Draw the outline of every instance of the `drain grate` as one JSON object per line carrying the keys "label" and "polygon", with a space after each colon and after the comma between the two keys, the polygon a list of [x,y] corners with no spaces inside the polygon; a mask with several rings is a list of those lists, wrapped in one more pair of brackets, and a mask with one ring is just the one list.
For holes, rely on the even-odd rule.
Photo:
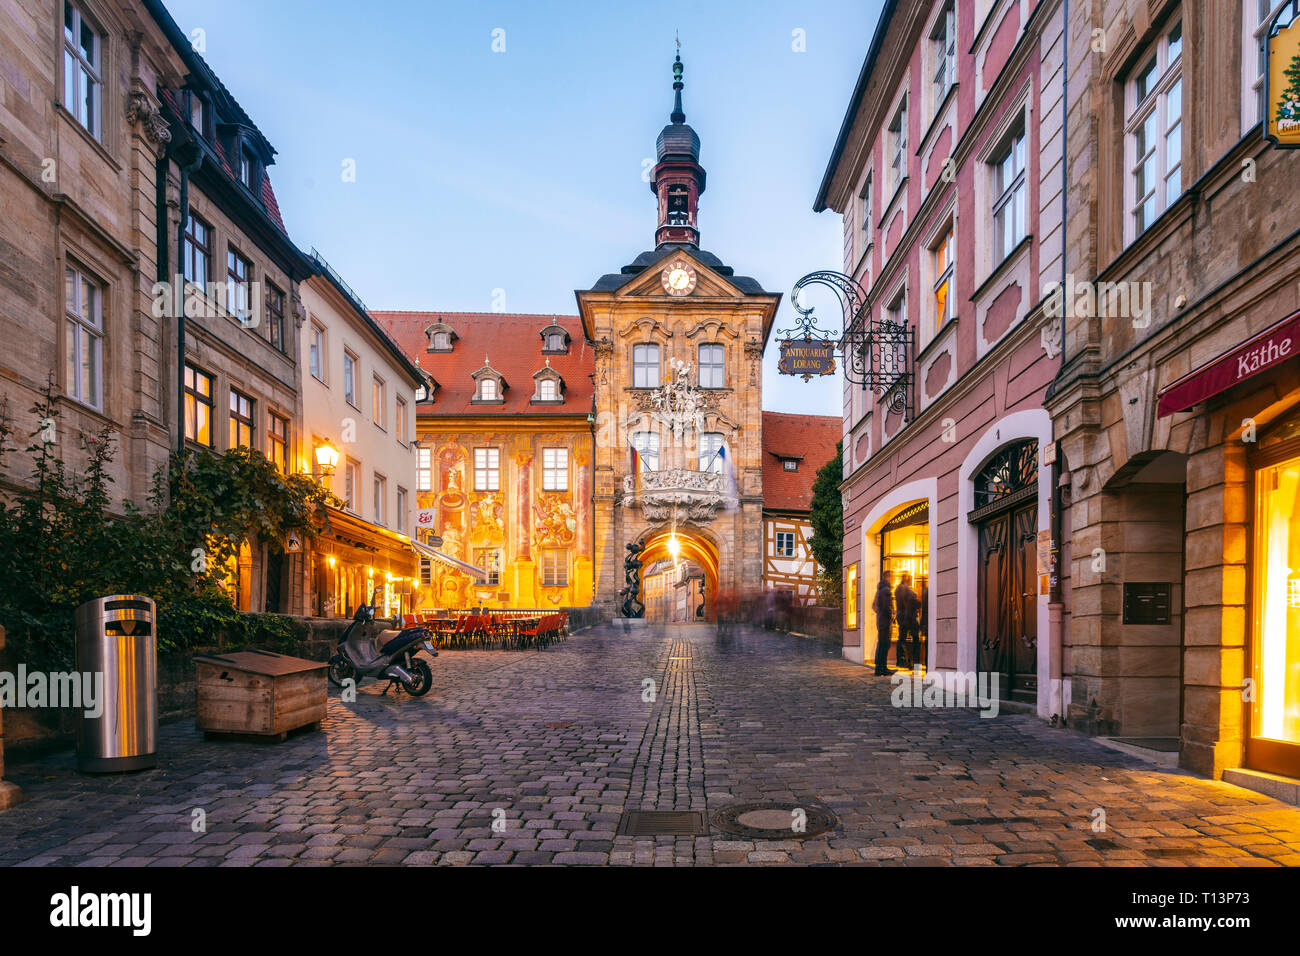
{"label": "drain grate", "polygon": [[712,816],[713,825],[724,832],[753,839],[798,840],[818,835],[838,826],[838,820],[834,813],[823,807],[801,805],[793,802],[740,803],[723,808]]}
{"label": "drain grate", "polygon": [[617,833],[621,835],[634,836],[699,836],[708,835],[709,830],[704,811],[680,811],[642,810],[640,811],[625,811],[621,817]]}
{"label": "drain grate", "polygon": [[569,728],[573,725],[569,722],[562,722],[558,721],[556,722],[550,722],[545,725],[548,729],[562,729]]}
{"label": "drain grate", "polygon": [[1146,856],[1154,858],[1171,857],[1183,857],[1199,855],[1202,851],[1191,848],[1147,848],[1142,851]]}

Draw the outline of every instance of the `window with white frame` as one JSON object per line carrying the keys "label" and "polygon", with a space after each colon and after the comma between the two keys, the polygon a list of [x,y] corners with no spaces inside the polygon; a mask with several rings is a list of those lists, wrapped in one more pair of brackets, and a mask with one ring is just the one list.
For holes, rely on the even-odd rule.
{"label": "window with white frame", "polygon": [[1007,258],[1026,236],[1026,203],[1025,136],[1024,128],[1021,124],[1008,135],[1003,146],[992,158],[994,199],[992,210],[995,265]]}
{"label": "window with white frame", "polygon": [[250,282],[252,271],[252,263],[232,247],[228,247],[226,287],[226,311],[246,325],[252,320],[250,308]]}
{"label": "window with white frame", "polygon": [[432,450],[428,448],[418,448],[417,453],[417,491],[428,491],[432,489]]}
{"label": "window with white frame", "polygon": [[700,435],[698,453],[698,470],[702,472],[722,473],[724,469],[724,454],[722,450],[725,443],[723,433],[717,433],[705,432]]}
{"label": "window with white frame", "polygon": [[349,351],[345,350],[343,367],[344,387],[344,397],[346,402],[354,407],[358,407],[357,380],[357,357]]}
{"label": "window with white frame", "polygon": [[632,434],[632,445],[639,455],[642,471],[657,471],[659,464],[660,438],[658,432],[637,432]]}
{"label": "window with white frame", "polygon": [[932,247],[934,283],[933,290],[933,333],[937,334],[951,317],[955,247],[951,222],[943,230],[936,245]]}
{"label": "window with white frame", "polygon": [[932,110],[937,111],[955,81],[956,59],[956,38],[954,5],[950,1],[938,16],[930,36],[933,71],[932,78]]}
{"label": "window with white frame", "polygon": [[542,586],[567,586],[569,577],[569,567],[568,552],[561,549],[544,549],[542,553]]}
{"label": "window with white frame", "polygon": [[478,389],[476,400],[481,401],[497,401],[501,399],[501,395],[498,380],[494,377],[490,376],[486,376],[478,380]]}
{"label": "window with white frame", "polygon": [[559,400],[558,382],[551,378],[543,378],[538,381],[538,386],[537,401],[555,401]]}
{"label": "window with white frame", "polygon": [[386,415],[386,384],[383,379],[376,375],[372,379],[372,422],[382,429],[386,429],[387,424]]}
{"label": "window with white frame", "polygon": [[1274,0],[1242,0],[1243,12],[1242,47],[1243,80],[1242,95],[1242,123],[1241,130],[1243,135],[1266,117],[1265,103],[1266,37],[1269,18]]}
{"label": "window with white frame", "polygon": [[658,344],[638,344],[633,347],[633,388],[655,388],[659,386],[660,361]]}
{"label": "window with white frame", "polygon": [[698,346],[698,363],[699,387],[704,388],[723,388],[725,384],[725,347],[721,344],[705,343]]}
{"label": "window with white frame", "polygon": [[373,478],[373,511],[375,524],[385,525],[386,521],[385,505],[386,501],[386,478],[376,474]]}
{"label": "window with white frame", "polygon": [[65,383],[68,396],[91,407],[98,409],[102,407],[102,347],[103,335],[102,292],[99,285],[82,271],[70,265],[65,268],[66,362]]}
{"label": "window with white frame", "polygon": [[198,217],[191,214],[187,218],[182,256],[183,263],[184,279],[205,289],[209,278],[210,246],[211,228]]}
{"label": "window with white frame", "polygon": [[404,398],[396,398],[395,413],[395,429],[397,440],[405,445],[407,439],[407,403]]}
{"label": "window with white frame", "polygon": [[872,195],[873,177],[869,172],[865,179],[858,198],[860,227],[863,234],[863,249],[870,246],[873,241]]}
{"label": "window with white frame", "polygon": [[486,585],[495,587],[500,585],[501,561],[501,551],[494,549],[475,549],[475,565],[487,573]]}
{"label": "window with white frame", "polygon": [[74,3],[64,2],[64,90],[63,105],[96,140],[102,139],[101,118],[102,78],[102,37]]}
{"label": "window with white frame", "polygon": [[778,531],[776,534],[776,556],[783,558],[792,558],[796,556],[796,537],[795,533],[786,531]]}
{"label": "window with white frame", "polygon": [[476,491],[500,491],[499,468],[499,449],[492,447],[474,449],[474,487]]}
{"label": "window with white frame", "polygon": [[568,487],[569,472],[568,465],[568,450],[564,448],[544,448],[543,452],[542,471],[542,489],[548,491],[566,491]]}
{"label": "window with white frame", "polygon": [[360,475],[360,466],[358,462],[348,459],[345,464],[344,500],[347,511],[357,514],[357,497],[359,489]]}
{"label": "window with white frame", "polygon": [[907,103],[904,97],[889,125],[888,130],[888,148],[890,175],[890,192],[896,190],[907,175]]}
{"label": "window with white frame", "polygon": [[399,485],[396,490],[396,502],[395,511],[393,519],[393,526],[397,531],[405,532],[407,523],[407,490]]}
{"label": "window with white frame", "polygon": [[309,338],[309,366],[311,375],[319,381],[324,382],[325,378],[325,331],[323,327],[313,321]]}
{"label": "window with white frame", "polygon": [[1126,85],[1125,97],[1126,111],[1125,137],[1126,171],[1125,194],[1127,201],[1126,240],[1131,241],[1147,229],[1182,194],[1182,83],[1181,70],[1182,24],[1176,17],[1170,26],[1165,27],[1142,59]]}

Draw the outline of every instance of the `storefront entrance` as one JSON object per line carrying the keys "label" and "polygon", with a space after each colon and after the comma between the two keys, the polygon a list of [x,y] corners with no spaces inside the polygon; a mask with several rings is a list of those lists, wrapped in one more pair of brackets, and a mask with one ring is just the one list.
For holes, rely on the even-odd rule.
{"label": "storefront entrance", "polygon": [[998,674],[1000,699],[1034,703],[1037,697],[1037,629],[1038,443],[1030,440],[1000,450],[974,477],[976,507],[968,517],[978,530],[977,600],[977,669]]}
{"label": "storefront entrance", "polygon": [[[891,591],[895,594],[905,574],[920,603],[918,623],[920,642],[911,637],[905,644],[895,643],[895,666],[902,668],[925,663],[929,658],[928,625],[929,588],[929,503],[924,501],[905,508],[884,524],[879,534],[881,575],[888,578]],[[890,631],[896,643],[901,639],[898,624],[896,620]],[[911,655],[919,649],[919,661],[913,661]]]}
{"label": "storefront entrance", "polygon": [[1251,669],[1254,695],[1250,705],[1250,731],[1246,748],[1246,764],[1252,768],[1300,778],[1300,438],[1293,438],[1262,455],[1255,462],[1254,588]]}

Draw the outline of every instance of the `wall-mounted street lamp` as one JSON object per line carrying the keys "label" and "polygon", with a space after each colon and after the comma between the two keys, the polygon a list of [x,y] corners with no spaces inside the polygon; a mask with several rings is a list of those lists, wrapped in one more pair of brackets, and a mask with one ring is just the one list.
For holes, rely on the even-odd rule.
{"label": "wall-mounted street lamp", "polygon": [[328,476],[333,474],[336,469],[339,458],[339,451],[327,442],[315,448],[316,459],[323,475]]}

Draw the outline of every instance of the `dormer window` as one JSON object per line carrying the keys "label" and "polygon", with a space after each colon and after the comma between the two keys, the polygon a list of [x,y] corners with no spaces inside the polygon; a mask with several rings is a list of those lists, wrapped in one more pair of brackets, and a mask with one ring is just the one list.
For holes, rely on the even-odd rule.
{"label": "dormer window", "polygon": [[440,386],[436,380],[426,375],[425,378],[425,384],[418,386],[415,390],[415,399],[417,403],[428,402],[433,401]]}
{"label": "dormer window", "polygon": [[190,125],[201,138],[208,138],[207,105],[203,98],[197,92],[192,92],[190,104]]}
{"label": "dormer window", "polygon": [[442,323],[435,323],[425,330],[428,341],[427,352],[453,352],[453,344],[457,336],[451,327]]}
{"label": "dormer window", "polygon": [[504,404],[504,392],[508,386],[503,377],[492,367],[486,358],[483,367],[473,374],[476,385],[473,403]]}
{"label": "dormer window", "polygon": [[543,353],[556,354],[567,354],[570,340],[569,333],[561,325],[553,324],[542,330],[541,335],[543,343]]}
{"label": "dormer window", "polygon": [[248,188],[254,192],[257,188],[257,167],[256,160],[248,150],[240,149],[239,180]]}
{"label": "dormer window", "polygon": [[531,403],[546,403],[559,404],[563,403],[564,382],[561,376],[550,366],[548,357],[546,367],[535,373],[534,378],[536,383],[535,392],[531,399]]}

